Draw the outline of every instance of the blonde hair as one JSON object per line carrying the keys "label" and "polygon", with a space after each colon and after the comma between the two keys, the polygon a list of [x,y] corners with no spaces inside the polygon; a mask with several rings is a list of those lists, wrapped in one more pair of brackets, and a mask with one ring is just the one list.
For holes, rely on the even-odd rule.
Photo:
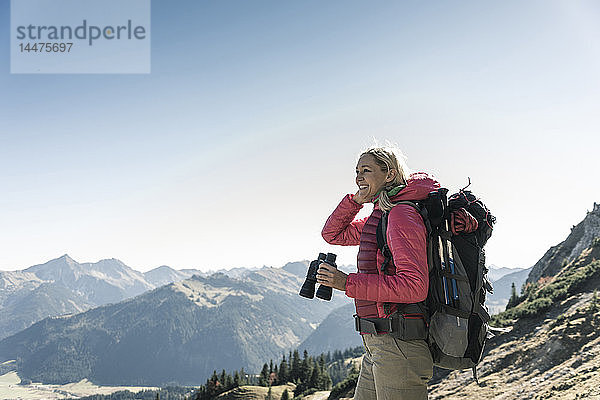
{"label": "blonde hair", "polygon": [[379,165],[382,171],[387,173],[391,170],[396,170],[396,177],[382,189],[379,195],[379,207],[382,211],[387,212],[391,210],[393,205],[388,193],[389,190],[399,185],[406,185],[406,181],[407,177],[410,173],[406,164],[404,156],[398,148],[389,146],[387,147],[371,147],[361,153],[359,158],[366,154],[373,156],[377,165]]}

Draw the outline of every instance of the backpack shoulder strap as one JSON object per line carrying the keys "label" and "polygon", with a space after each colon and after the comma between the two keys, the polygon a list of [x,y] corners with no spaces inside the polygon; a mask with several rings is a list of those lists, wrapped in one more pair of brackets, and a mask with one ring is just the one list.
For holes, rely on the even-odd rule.
{"label": "backpack shoulder strap", "polygon": [[381,266],[381,269],[384,274],[388,274],[387,270],[389,265],[392,260],[392,255],[387,242],[387,232],[388,212],[384,212],[381,217],[377,226],[376,231],[377,246],[380,250],[384,257],[384,261]]}
{"label": "backpack shoulder strap", "polygon": [[418,203],[409,201],[400,201],[402,202],[395,203],[395,205],[400,204],[406,204],[412,206],[421,216],[425,225],[427,232],[428,236],[431,233],[432,229],[427,208],[427,207],[424,206]]}
{"label": "backpack shoulder strap", "polygon": [[[387,269],[392,261],[392,255],[387,242],[387,230],[389,211],[383,213],[377,227],[376,231],[377,245],[384,257],[384,262],[382,263],[381,270],[387,275]],[[426,207],[421,207],[418,203],[409,201],[400,201],[393,204],[393,206],[404,204],[411,206],[422,216],[429,233],[431,228],[428,222]]]}
{"label": "backpack shoulder strap", "polygon": [[[382,233],[387,231],[387,225],[388,221],[389,211],[387,212],[383,212],[380,220],[378,224],[376,232],[377,240],[377,244],[379,249],[383,249],[387,242],[387,237]],[[428,235],[431,231],[431,225],[429,221],[427,208],[423,206],[416,202],[410,201],[400,201],[393,204],[393,206],[404,204],[408,205],[414,208],[422,217],[427,229]]]}

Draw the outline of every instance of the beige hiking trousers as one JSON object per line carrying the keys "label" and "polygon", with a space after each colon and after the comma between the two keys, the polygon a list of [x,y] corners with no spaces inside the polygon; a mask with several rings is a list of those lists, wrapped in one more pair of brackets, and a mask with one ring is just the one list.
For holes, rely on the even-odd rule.
{"label": "beige hiking trousers", "polygon": [[429,349],[424,340],[414,340],[406,341],[394,338],[387,334],[376,335],[372,334],[363,334],[363,340],[366,351],[362,363],[355,393],[354,400],[427,400],[427,382],[431,379],[433,372],[433,363]]}

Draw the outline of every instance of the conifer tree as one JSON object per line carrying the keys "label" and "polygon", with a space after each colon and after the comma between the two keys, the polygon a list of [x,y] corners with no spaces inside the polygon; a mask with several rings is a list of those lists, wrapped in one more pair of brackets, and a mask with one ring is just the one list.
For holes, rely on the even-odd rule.
{"label": "conifer tree", "polygon": [[284,383],[285,383],[289,380],[288,373],[288,367],[286,359],[284,355],[282,360],[280,364],[278,376],[279,380],[279,382]]}
{"label": "conifer tree", "polygon": [[516,289],[514,281],[511,286],[511,295],[508,301],[506,308],[507,309],[511,308],[517,305],[519,300],[519,298],[516,292]]}
{"label": "conifer tree", "polygon": [[300,366],[299,377],[302,382],[308,382],[310,378],[311,372],[311,370],[308,358],[304,358],[301,363]]}
{"label": "conifer tree", "polygon": [[287,389],[285,389],[282,394],[280,400],[290,400],[289,398],[289,394]]}
{"label": "conifer tree", "polygon": [[206,385],[203,391],[202,392],[202,398],[206,398],[204,399],[211,398],[218,394],[218,376],[216,372],[216,370],[214,370],[212,375],[211,376],[207,381]]}
{"label": "conifer tree", "polygon": [[226,384],[226,371],[223,369],[219,377],[219,381],[221,385],[225,386]]}
{"label": "conifer tree", "polygon": [[260,374],[259,381],[259,386],[267,386],[267,384],[269,381],[269,372],[268,365],[265,363]]}
{"label": "conifer tree", "polygon": [[318,388],[322,390],[328,390],[332,385],[332,381],[330,376],[325,365],[326,365],[325,358],[322,354],[319,358],[318,366],[319,372],[319,377]]}
{"label": "conifer tree", "polygon": [[333,359],[335,360],[339,360],[343,358],[342,355],[341,351],[337,350],[335,350],[333,354]]}
{"label": "conifer tree", "polygon": [[317,368],[312,368],[312,372],[309,379],[308,383],[308,387],[310,388],[314,388],[319,389],[320,387],[319,383],[320,383],[319,369]]}
{"label": "conifer tree", "polygon": [[212,375],[210,379],[210,383],[215,387],[217,386],[219,378],[216,372],[216,370],[214,370]]}
{"label": "conifer tree", "polygon": [[300,359],[299,355],[298,350],[294,350],[291,363],[291,373],[290,371],[291,379],[292,381],[296,381],[300,376]]}
{"label": "conifer tree", "polygon": [[240,386],[240,375],[238,371],[235,371],[234,377],[233,379],[233,383],[234,387],[236,387]]}
{"label": "conifer tree", "polygon": [[233,379],[231,375],[230,374],[226,374],[225,377],[223,384],[225,390],[228,390],[234,387]]}

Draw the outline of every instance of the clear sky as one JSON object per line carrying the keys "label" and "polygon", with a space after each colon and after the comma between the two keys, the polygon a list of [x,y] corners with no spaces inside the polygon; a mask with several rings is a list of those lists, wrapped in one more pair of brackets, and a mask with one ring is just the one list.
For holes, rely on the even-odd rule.
{"label": "clear sky", "polygon": [[432,172],[449,190],[458,190],[471,177],[473,191],[480,195],[499,220],[487,247],[488,263],[508,267],[530,267],[552,246],[563,240],[600,198],[599,154],[600,150],[600,5],[599,1],[557,0],[460,1],[255,1],[152,1],[152,73],[147,75],[11,75],[9,55],[9,1],[1,0],[0,15],[0,270],[22,269],[67,254],[85,263],[113,257],[142,272],[164,264],[177,268],[212,269],[226,267],[280,266],[289,261],[314,258],[320,250],[338,252],[340,263],[354,263],[357,249],[328,246],[319,236],[324,221],[345,193],[355,192],[354,169],[358,153],[375,140],[395,142],[404,151],[411,169]]}

